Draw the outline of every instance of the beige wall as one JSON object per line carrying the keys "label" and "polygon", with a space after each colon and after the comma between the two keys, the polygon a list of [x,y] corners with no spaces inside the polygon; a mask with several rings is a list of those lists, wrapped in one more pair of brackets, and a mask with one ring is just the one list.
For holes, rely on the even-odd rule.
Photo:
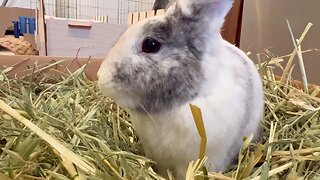
{"label": "beige wall", "polygon": [[[241,49],[252,52],[251,58],[255,60],[256,58],[256,54],[266,48],[270,49],[270,51],[278,55],[290,54],[293,49],[293,45],[286,22],[286,17],[290,21],[295,37],[298,38],[301,34],[308,22],[312,22],[314,25],[306,37],[302,47],[303,50],[316,48],[320,49],[320,0],[245,0],[241,39]],[[310,82],[320,84],[320,52],[313,52],[304,55],[304,59],[308,78]],[[297,79],[301,79],[300,72],[297,59],[295,59],[296,66],[294,72],[294,77]]]}

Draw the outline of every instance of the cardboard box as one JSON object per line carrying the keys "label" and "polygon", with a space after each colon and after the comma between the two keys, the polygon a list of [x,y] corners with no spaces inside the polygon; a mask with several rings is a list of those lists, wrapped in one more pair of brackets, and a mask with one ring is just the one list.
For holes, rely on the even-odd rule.
{"label": "cardboard box", "polygon": [[43,74],[50,75],[65,73],[67,75],[69,75],[69,72],[74,72],[84,65],[87,64],[84,70],[88,78],[93,81],[97,80],[97,72],[103,59],[104,58],[83,58],[61,57],[37,56],[21,56],[17,55],[13,56],[7,55],[0,55],[0,68],[7,67],[13,67],[12,71],[8,72],[8,77],[11,78],[17,77],[21,78],[32,71],[33,67],[40,66],[44,67],[48,65],[60,61],[64,61],[45,70],[41,71]]}
{"label": "cardboard box", "polygon": [[[19,20],[19,16],[35,17],[35,10],[31,9],[22,8],[12,7],[4,7],[0,6],[0,38],[5,36],[5,33],[7,29],[13,29],[13,25],[12,21],[17,20]],[[25,33],[24,38],[25,40],[32,44],[32,45],[36,50],[36,47],[34,35],[26,34]]]}

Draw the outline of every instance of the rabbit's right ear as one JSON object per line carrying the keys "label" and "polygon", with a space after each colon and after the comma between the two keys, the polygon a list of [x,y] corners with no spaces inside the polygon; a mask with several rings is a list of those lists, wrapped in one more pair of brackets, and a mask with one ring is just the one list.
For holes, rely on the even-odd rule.
{"label": "rabbit's right ear", "polygon": [[210,27],[218,30],[222,27],[224,20],[225,17],[231,8],[233,3],[233,0],[177,0],[176,2],[172,4],[168,11],[181,13],[182,17],[186,18],[193,19],[193,21],[199,23],[196,25],[210,26]]}

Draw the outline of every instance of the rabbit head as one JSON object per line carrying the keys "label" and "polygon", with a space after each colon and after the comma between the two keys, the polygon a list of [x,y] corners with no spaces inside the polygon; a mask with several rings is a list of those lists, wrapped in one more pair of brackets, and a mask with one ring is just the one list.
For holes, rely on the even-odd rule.
{"label": "rabbit head", "polygon": [[149,18],[129,27],[120,38],[110,51],[101,66],[98,72],[98,83],[103,93],[107,96],[116,100],[119,104],[137,112],[144,113],[157,113],[164,112],[187,102],[198,96],[202,87],[206,76],[203,67],[207,66],[204,60],[204,56],[213,56],[218,53],[221,42],[220,29],[224,21],[226,15],[232,5],[233,0],[177,0],[170,5],[165,14]]}

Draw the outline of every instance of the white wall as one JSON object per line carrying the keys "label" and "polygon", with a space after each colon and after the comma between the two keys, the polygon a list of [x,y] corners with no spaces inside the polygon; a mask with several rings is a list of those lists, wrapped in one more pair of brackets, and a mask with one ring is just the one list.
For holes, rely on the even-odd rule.
{"label": "white wall", "polygon": [[[30,0],[8,0],[7,7],[18,7],[25,8],[29,8],[33,7],[30,5],[32,4]],[[3,0],[0,0],[0,4],[4,3],[3,2]]]}

